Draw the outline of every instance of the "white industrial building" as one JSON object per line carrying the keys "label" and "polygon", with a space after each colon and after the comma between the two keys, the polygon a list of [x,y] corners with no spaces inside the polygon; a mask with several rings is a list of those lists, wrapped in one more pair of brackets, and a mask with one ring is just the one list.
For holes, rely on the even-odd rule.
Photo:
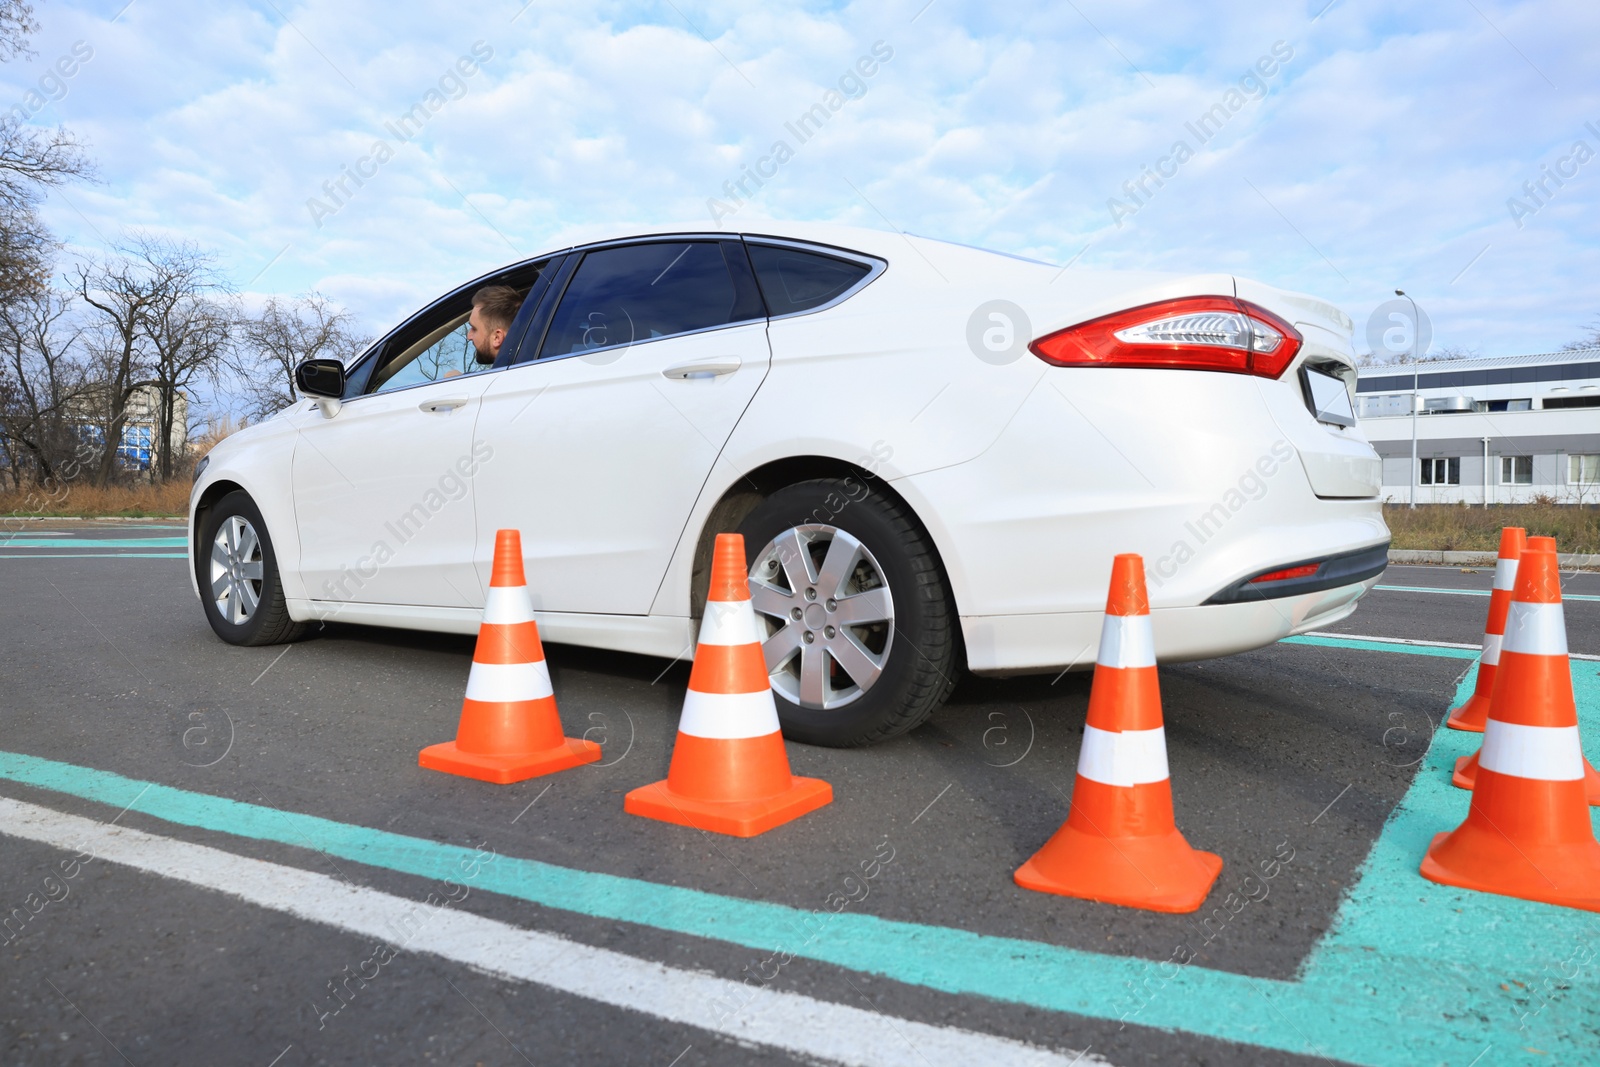
{"label": "white industrial building", "polygon": [[[1546,354],[1422,362],[1415,366],[1415,390],[1412,364],[1390,364],[1359,369],[1356,411],[1361,428],[1383,459],[1383,498],[1392,503],[1436,503],[1525,503],[1544,496],[1563,503],[1600,504],[1600,347]],[[1413,432],[1417,462],[1413,467]]]}

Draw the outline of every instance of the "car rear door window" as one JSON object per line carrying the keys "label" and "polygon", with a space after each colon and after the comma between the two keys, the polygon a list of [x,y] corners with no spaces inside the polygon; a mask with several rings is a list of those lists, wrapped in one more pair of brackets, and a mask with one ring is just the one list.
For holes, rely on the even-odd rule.
{"label": "car rear door window", "polygon": [[747,245],[751,260],[771,315],[777,316],[815,309],[843,295],[870,273],[871,267],[865,264],[814,252],[752,242]]}
{"label": "car rear door window", "polygon": [[656,242],[595,250],[585,254],[554,315],[539,358],[549,358],[581,353],[730,324],[743,318],[738,290],[719,243],[710,241]]}

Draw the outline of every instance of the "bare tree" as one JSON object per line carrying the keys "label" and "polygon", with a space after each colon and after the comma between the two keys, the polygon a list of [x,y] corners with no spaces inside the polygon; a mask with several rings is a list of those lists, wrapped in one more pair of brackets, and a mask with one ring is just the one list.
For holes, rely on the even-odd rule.
{"label": "bare tree", "polygon": [[[1448,345],[1435,348],[1430,348],[1416,359],[1416,363],[1427,363],[1459,359],[1478,358],[1481,353],[1477,349],[1459,345]],[[1397,354],[1364,352],[1356,354],[1355,362],[1358,367],[1364,368],[1384,366],[1402,367],[1411,365],[1413,361],[1408,353]]]}
{"label": "bare tree", "polygon": [[136,235],[108,260],[89,260],[76,266],[69,279],[94,318],[90,350],[97,364],[96,413],[102,436],[102,450],[95,476],[97,486],[108,485],[114,473],[132,401],[142,388],[160,388],[159,367],[162,357],[154,338],[160,333],[163,310],[216,286],[209,259],[192,244],[175,243],[146,235]]}
{"label": "bare tree", "polygon": [[258,314],[242,323],[240,342],[231,365],[241,381],[247,416],[257,422],[296,402],[293,376],[296,365],[311,358],[335,358],[347,363],[371,342],[354,327],[349,311],[337,307],[314,290],[299,299],[270,298]]}
{"label": "bare tree", "polygon": [[[93,167],[74,135],[62,128],[49,129],[31,126],[15,110],[0,116],[0,299],[9,299],[13,293],[34,294],[47,286],[56,243],[37,215],[36,208],[44,190],[77,179],[93,178]],[[32,54],[26,44],[27,35],[37,30],[30,5],[12,0],[0,0],[0,61]]]}
{"label": "bare tree", "polygon": [[1564,344],[1561,351],[1577,351],[1600,347],[1600,318],[1583,327],[1590,331],[1587,337]]}
{"label": "bare tree", "polygon": [[44,293],[0,303],[0,436],[16,487],[20,489],[23,463],[33,468],[34,480],[41,486],[76,474],[74,459],[81,443],[75,428],[74,409],[87,389],[86,368],[72,351],[80,333],[67,320],[69,301],[58,294]]}
{"label": "bare tree", "polygon": [[191,245],[168,246],[164,250],[165,261],[172,268],[167,275],[168,283],[156,295],[144,322],[150,349],[150,383],[157,395],[157,425],[156,470],[163,481],[172,479],[179,464],[173,454],[173,437],[181,416],[187,433],[187,391],[197,379],[216,380],[232,341],[232,330],[240,315],[227,298],[228,288],[215,269],[211,258]]}
{"label": "bare tree", "polygon": [[28,37],[40,30],[35,19],[32,4],[21,0],[3,0],[0,4],[0,61],[6,61],[18,57],[28,57],[34,54],[27,44]]}
{"label": "bare tree", "polygon": [[71,180],[93,176],[93,168],[73,134],[61,128],[49,129],[24,126],[12,112],[0,117],[0,204],[29,207],[36,203],[42,187],[62,185]]}
{"label": "bare tree", "polygon": [[[48,287],[52,256],[57,243],[37,216],[36,207],[44,190],[77,179],[92,178],[94,169],[77,140],[66,129],[34,127],[26,122],[27,114],[14,109],[0,117],[0,301],[10,300],[19,294],[31,297]],[[28,37],[39,29],[31,4],[17,0],[0,0],[0,62],[33,55],[28,45]]]}

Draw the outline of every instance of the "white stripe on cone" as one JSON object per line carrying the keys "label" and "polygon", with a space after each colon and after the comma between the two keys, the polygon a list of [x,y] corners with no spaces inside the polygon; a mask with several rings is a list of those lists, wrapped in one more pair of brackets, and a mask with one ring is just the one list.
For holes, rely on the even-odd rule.
{"label": "white stripe on cone", "polygon": [[530,663],[516,664],[489,664],[473,661],[465,695],[467,699],[484,702],[511,702],[533,700],[554,696],[545,660]]}
{"label": "white stripe on cone", "polygon": [[1502,651],[1545,656],[1565,656],[1568,651],[1561,603],[1530,603],[1513,601],[1509,609],[1502,647]]}
{"label": "white stripe on cone", "polygon": [[749,601],[707,601],[699,636],[699,643],[714,645],[741,645],[761,642],[766,635],[758,635],[753,607]]}
{"label": "white stripe on cone", "polygon": [[1169,776],[1163,728],[1114,732],[1086,725],[1080,750],[1077,774],[1106,785],[1126,787],[1165,781]]}
{"label": "white stripe on cone", "polygon": [[535,620],[531,599],[526,586],[507,587],[503,586],[491,586],[487,596],[483,619],[484,623],[512,625]]}
{"label": "white stripe on cone", "polygon": [[1543,727],[1503,722],[1490,717],[1487,723],[1479,759],[1480,767],[1502,774],[1528,779],[1551,781],[1582,780],[1585,772],[1578,726]]}
{"label": "white stripe on cone", "polygon": [[1152,667],[1156,665],[1151,618],[1148,614],[1125,616],[1107,614],[1104,619],[1097,661],[1099,665],[1114,668],[1129,668]]}
{"label": "white stripe on cone", "polygon": [[1497,559],[1493,589],[1509,591],[1514,589],[1518,565],[1518,559]]}
{"label": "white stripe on cone", "polygon": [[732,694],[706,693],[688,689],[678,732],[697,737],[719,739],[744,739],[764,736],[780,731],[780,725],[770,689],[752,693]]}
{"label": "white stripe on cone", "polygon": [[1498,664],[1503,641],[1502,635],[1486,633],[1483,635],[1481,664],[1493,666]]}

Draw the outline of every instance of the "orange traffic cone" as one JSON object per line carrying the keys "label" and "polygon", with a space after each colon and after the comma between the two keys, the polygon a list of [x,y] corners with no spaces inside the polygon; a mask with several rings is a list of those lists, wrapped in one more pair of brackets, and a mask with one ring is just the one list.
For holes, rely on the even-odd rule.
{"label": "orange traffic cone", "polygon": [[1567,652],[1555,542],[1551,538],[1533,537],[1521,559],[1469,813],[1457,830],[1435,836],[1419,869],[1424,877],[1443,884],[1600,912],[1600,844],[1595,838],[1585,798],[1583,760]]}
{"label": "orange traffic cone", "polygon": [[491,583],[469,677],[456,740],[426,747],[419,754],[419,766],[505,785],[598,760],[602,749],[594,742],[564,737],[524,574],[520,537],[518,530],[498,530]]}
{"label": "orange traffic cone", "polygon": [[824,781],[791,775],[749,593],[743,536],[721,533],[716,538],[709,592],[668,778],[630,791],[625,798],[625,812],[671,823],[743,837],[753,837],[832,801],[832,787]]}
{"label": "orange traffic cone", "polygon": [[1169,913],[1193,912],[1199,908],[1222,869],[1221,857],[1193,849],[1175,826],[1151,627],[1142,560],[1138,554],[1116,555],[1069,815],[1065,823],[1033,857],[1014,873],[1015,882],[1022,888]]}
{"label": "orange traffic cone", "polygon": [[1522,528],[1508,527],[1502,529],[1495,575],[1482,642],[1482,650],[1473,695],[1464,703],[1450,712],[1446,726],[1457,730],[1482,733],[1487,719],[1494,677],[1496,672],[1507,613],[1515,583],[1517,564],[1526,542],[1526,531]]}
{"label": "orange traffic cone", "polygon": [[[1482,731],[1491,703],[1493,678],[1496,671],[1517,570],[1517,558],[1507,558],[1509,551],[1515,551],[1519,557],[1526,544],[1525,530],[1519,528],[1504,528],[1502,537],[1483,648],[1483,654],[1473,696],[1455,712],[1447,724],[1457,729]],[[1451,783],[1459,788],[1472,790],[1476,779],[1480,753],[1456,759]],[[1587,802],[1600,807],[1600,773],[1584,759],[1584,783]]]}

